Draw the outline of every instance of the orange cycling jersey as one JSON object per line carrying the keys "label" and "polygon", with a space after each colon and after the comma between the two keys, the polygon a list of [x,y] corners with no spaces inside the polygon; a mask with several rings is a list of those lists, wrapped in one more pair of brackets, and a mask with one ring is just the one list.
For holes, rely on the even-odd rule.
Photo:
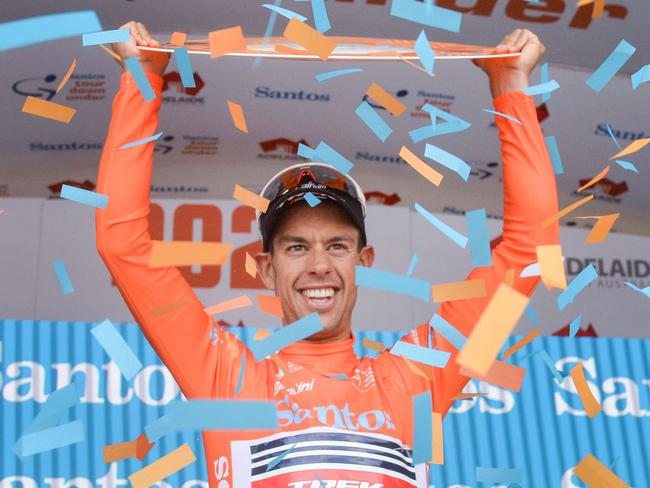
{"label": "orange cycling jersey", "polygon": [[[446,367],[417,372],[402,358],[385,352],[374,358],[358,358],[353,351],[353,338],[340,342],[324,344],[297,342],[278,353],[290,373],[288,377],[271,357],[257,362],[250,351],[233,335],[216,325],[177,268],[148,268],[152,243],[148,230],[149,196],[154,144],[144,144],[120,151],[119,146],[155,134],[161,102],[162,78],[151,74],[147,76],[158,97],[145,103],[131,75],[124,72],[112,108],[112,116],[99,168],[98,192],[109,196],[107,208],[96,212],[97,248],[135,319],[187,398],[233,399],[243,363],[245,376],[237,399],[268,400],[276,402],[280,429],[272,432],[212,431],[203,433],[210,488],[259,486],[301,488],[365,488],[427,486],[426,464],[412,465],[412,396],[431,391],[434,411],[445,414],[468,380],[455,362],[456,349],[443,338],[434,335],[428,323],[420,326],[408,333],[402,340],[452,353]],[[468,278],[485,280],[487,297],[445,302],[437,312],[467,337],[508,270],[514,270],[514,288],[530,296],[539,278],[519,278],[520,270],[536,260],[536,245],[559,243],[559,225],[542,228],[541,222],[558,211],[555,178],[536,115],[533,99],[518,91],[501,95],[493,101],[496,110],[519,119],[521,125],[496,116],[501,142],[504,190],[504,216],[502,240],[493,248],[493,266],[473,269]],[[182,301],[190,304],[160,317],[153,313],[159,306]],[[292,452],[270,470],[269,463],[290,447]]]}

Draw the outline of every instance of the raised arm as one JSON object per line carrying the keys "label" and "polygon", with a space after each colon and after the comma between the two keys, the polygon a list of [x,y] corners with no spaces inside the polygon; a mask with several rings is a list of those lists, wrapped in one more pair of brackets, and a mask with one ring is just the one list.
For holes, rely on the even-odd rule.
{"label": "raised arm", "polygon": [[[500,283],[504,281],[508,270],[512,270],[515,290],[531,296],[540,278],[520,278],[519,274],[525,266],[537,260],[536,246],[559,243],[559,227],[557,223],[542,229],[541,222],[558,211],[555,177],[538,120],[533,99],[520,91],[527,86],[530,73],[543,54],[544,48],[535,35],[528,31],[519,29],[504,39],[500,49],[522,52],[519,57],[500,60],[480,60],[475,63],[488,74],[495,110],[519,119],[521,125],[500,116],[496,116],[501,146],[504,191],[503,226],[502,238],[492,251],[492,266],[475,268],[466,279],[484,279],[487,296],[482,298],[445,302],[437,312],[466,336],[470,334],[482,312]],[[432,347],[451,352],[452,356],[444,369],[434,369],[433,398],[435,411],[445,413],[452,404],[452,398],[462,390],[469,378],[459,374],[459,367],[455,361],[456,349],[442,337],[436,336]],[[426,323],[404,339],[427,346],[430,328]]]}
{"label": "raised arm", "polygon": [[[108,195],[108,208],[96,211],[96,242],[98,250],[130,310],[150,343],[168,368],[187,397],[229,396],[231,384],[237,381],[243,346],[235,337],[218,328],[218,340],[211,340],[210,335],[215,325],[187,282],[176,267],[149,268],[148,264],[152,243],[149,232],[148,217],[150,209],[149,193],[153,159],[153,142],[119,150],[122,145],[153,135],[156,131],[161,100],[162,77],[168,61],[168,54],[140,52],[135,45],[155,45],[142,25],[130,22],[121,27],[130,29],[133,38],[129,43],[113,44],[114,51],[123,58],[137,56],[157,97],[145,102],[132,76],[126,70],[121,76],[119,90],[112,104],[112,116],[99,167],[97,192]],[[185,304],[175,310],[166,313],[160,308],[174,303]]]}

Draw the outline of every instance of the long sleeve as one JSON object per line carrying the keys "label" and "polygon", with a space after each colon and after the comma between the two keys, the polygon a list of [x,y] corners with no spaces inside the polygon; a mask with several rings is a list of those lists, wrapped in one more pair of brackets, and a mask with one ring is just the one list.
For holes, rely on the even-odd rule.
{"label": "long sleeve", "polygon": [[[521,269],[537,260],[536,247],[540,245],[559,244],[559,225],[556,223],[545,228],[541,227],[541,222],[558,211],[556,182],[551,163],[537,118],[533,99],[520,92],[509,92],[494,99],[494,110],[515,117],[522,125],[500,116],[496,117],[501,145],[504,190],[503,229],[502,238],[492,251],[492,266],[472,269],[467,279],[484,279],[487,295],[481,298],[444,302],[437,313],[468,337],[500,283],[504,281],[507,270],[512,270],[514,277],[514,288],[521,293],[531,296],[540,278],[520,278]],[[446,413],[452,403],[452,398],[462,390],[469,379],[459,373],[460,368],[455,361],[458,351],[445,339],[437,335],[432,341],[432,347],[452,353],[445,368],[432,370],[434,379],[432,386],[434,411]],[[404,340],[426,346],[429,340],[430,326],[425,324],[411,332]]]}
{"label": "long sleeve", "polygon": [[[246,348],[235,337],[218,327],[203,310],[203,306],[176,267],[149,268],[148,264],[152,243],[149,232],[148,217],[150,209],[149,193],[153,159],[153,142],[119,150],[122,145],[151,136],[156,132],[161,101],[162,78],[151,73],[147,76],[156,94],[156,99],[145,102],[130,74],[126,72],[120,77],[120,88],[113,102],[111,120],[99,167],[97,191],[108,196],[108,207],[96,210],[96,243],[98,251],[114,279],[121,294],[147,339],[166,365],[187,397],[222,397],[231,394],[231,385],[238,377],[241,356]],[[161,307],[175,303],[184,305],[165,314]],[[214,329],[218,332],[217,337],[209,337]]]}

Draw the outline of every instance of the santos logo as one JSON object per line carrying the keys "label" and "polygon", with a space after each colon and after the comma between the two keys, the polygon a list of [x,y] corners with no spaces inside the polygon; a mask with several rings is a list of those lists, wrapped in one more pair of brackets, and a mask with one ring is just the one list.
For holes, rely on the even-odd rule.
{"label": "santos logo", "polygon": [[330,94],[322,94],[310,92],[305,92],[304,90],[296,91],[274,90],[267,86],[260,86],[255,88],[255,98],[287,99],[285,100],[305,100],[315,102],[325,102],[330,101]]}
{"label": "santos logo", "polygon": [[348,480],[325,480],[317,479],[315,480],[311,480],[292,482],[288,483],[288,487],[295,488],[380,488],[384,487],[384,483],[376,483],[364,481]]}

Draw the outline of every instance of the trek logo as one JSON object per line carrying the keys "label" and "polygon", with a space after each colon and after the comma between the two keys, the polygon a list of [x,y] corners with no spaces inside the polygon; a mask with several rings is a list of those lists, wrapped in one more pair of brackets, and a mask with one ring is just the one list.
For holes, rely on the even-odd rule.
{"label": "trek logo", "polygon": [[195,86],[194,88],[187,88],[183,86],[179,72],[175,71],[164,74],[163,81],[162,93],[173,90],[181,96],[167,94],[169,95],[163,95],[163,102],[168,103],[174,103],[192,105],[201,105],[205,103],[205,98],[196,96],[204,88],[205,82],[197,72],[194,72]]}
{"label": "trek logo", "polygon": [[330,101],[330,94],[326,93],[305,92],[304,90],[297,91],[275,90],[267,86],[257,86],[254,95],[257,98],[265,98],[276,99],[310,101],[315,102],[326,102]]}
{"label": "trek logo", "polygon": [[313,407],[305,409],[301,408],[298,403],[289,404],[288,395],[283,400],[277,403],[277,409],[278,423],[280,427],[287,427],[291,425],[298,425],[308,419],[314,419],[324,425],[336,428],[352,430],[355,431],[361,429],[369,431],[375,431],[380,429],[385,426],[387,429],[395,430],[395,426],[392,422],[390,416],[387,412],[378,410],[370,410],[357,414],[351,411],[347,403],[341,408],[333,404]]}
{"label": "trek logo", "polygon": [[312,480],[293,482],[288,483],[287,487],[296,488],[384,488],[384,483],[373,483],[365,481],[347,480],[325,480],[315,479],[317,480]]}
{"label": "trek logo", "polygon": [[[558,22],[565,12],[567,2],[563,0],[547,0],[542,3],[535,4],[522,0],[510,0],[498,3],[505,4],[505,16],[518,21],[545,24]],[[435,4],[440,7],[480,17],[492,17],[498,0],[475,0],[473,6],[459,6],[460,0],[436,0]],[[586,29],[591,25],[594,2],[577,8],[568,26],[577,29]],[[627,15],[627,7],[620,5],[607,3],[604,7],[604,15],[613,19],[624,19]],[[371,5],[387,6],[389,0],[366,0],[366,4]],[[340,2],[348,3],[352,0],[336,0]],[[461,3],[470,3],[466,0]]]}
{"label": "trek logo", "polygon": [[280,137],[278,138],[262,141],[258,143],[262,152],[258,153],[257,158],[262,159],[302,160],[306,159],[297,155],[299,143],[309,146],[309,145],[303,138],[296,141],[285,137]]}

